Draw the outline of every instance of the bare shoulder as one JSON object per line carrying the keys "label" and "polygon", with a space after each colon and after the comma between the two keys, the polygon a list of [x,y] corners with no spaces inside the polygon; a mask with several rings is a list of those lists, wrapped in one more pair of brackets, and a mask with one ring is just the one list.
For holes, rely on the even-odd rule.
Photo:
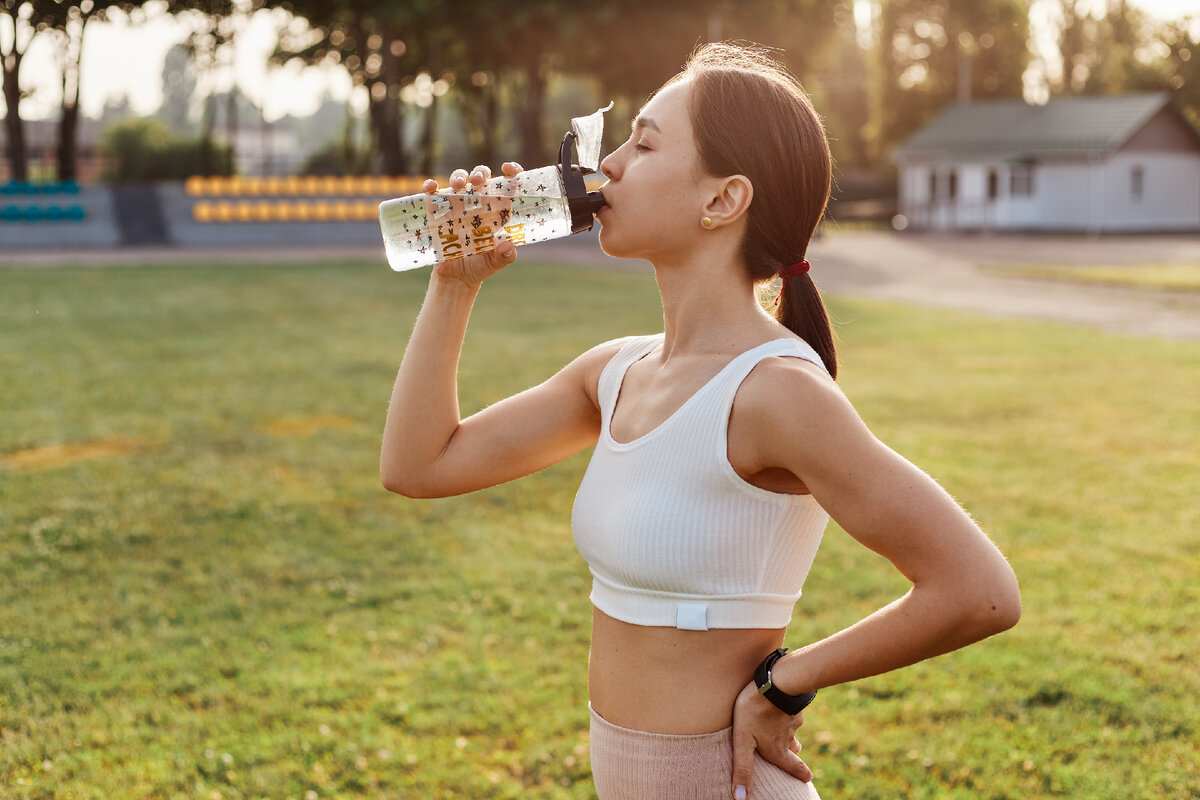
{"label": "bare shoulder", "polygon": [[760,361],[747,377],[738,391],[736,403],[757,416],[766,416],[772,421],[807,416],[812,413],[823,414],[838,411],[852,411],[849,401],[834,380],[819,366],[805,359],[792,356],[771,356]]}
{"label": "bare shoulder", "polygon": [[785,467],[801,478],[801,470],[808,471],[814,459],[821,461],[852,457],[873,445],[874,439],[837,383],[819,366],[800,358],[785,356],[773,356],[763,360],[751,372],[738,390],[730,420],[731,452],[735,445],[747,462],[761,467]]}
{"label": "bare shoulder", "polygon": [[568,374],[573,381],[578,381],[593,403],[598,405],[596,394],[600,375],[611,360],[626,344],[637,337],[629,336],[603,342],[582,353],[563,369],[561,374]]}

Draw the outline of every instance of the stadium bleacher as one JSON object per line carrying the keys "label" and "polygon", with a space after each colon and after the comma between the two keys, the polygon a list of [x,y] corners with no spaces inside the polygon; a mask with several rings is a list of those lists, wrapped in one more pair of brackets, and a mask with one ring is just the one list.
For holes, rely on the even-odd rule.
{"label": "stadium bleacher", "polygon": [[80,186],[74,181],[36,183],[24,181],[10,181],[0,186],[0,222],[17,223],[49,223],[82,221],[88,216],[83,206],[69,201],[70,196],[80,195]]}

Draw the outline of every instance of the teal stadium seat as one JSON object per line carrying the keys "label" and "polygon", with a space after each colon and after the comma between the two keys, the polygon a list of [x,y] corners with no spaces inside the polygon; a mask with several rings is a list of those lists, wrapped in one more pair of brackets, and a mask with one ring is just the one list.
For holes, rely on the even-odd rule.
{"label": "teal stadium seat", "polygon": [[23,210],[23,220],[26,222],[42,222],[45,218],[45,213],[43,209],[37,206],[26,206]]}
{"label": "teal stadium seat", "polygon": [[65,220],[73,222],[81,222],[85,220],[86,216],[86,210],[81,206],[77,205],[73,205],[65,208],[66,214]]}
{"label": "teal stadium seat", "polygon": [[43,209],[44,220],[48,222],[57,222],[64,221],[67,217],[65,208],[57,205],[50,205]]}
{"label": "teal stadium seat", "polygon": [[13,205],[9,205],[0,209],[0,221],[5,222],[20,222],[23,218],[23,213],[20,207]]}

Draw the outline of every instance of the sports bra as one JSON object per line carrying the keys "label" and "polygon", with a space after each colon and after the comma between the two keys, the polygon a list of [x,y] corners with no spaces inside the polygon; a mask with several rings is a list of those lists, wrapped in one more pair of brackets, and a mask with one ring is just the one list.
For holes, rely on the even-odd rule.
{"label": "sports bra", "polygon": [[598,396],[602,418],[601,433],[573,504],[572,527],[575,541],[593,576],[592,603],[605,614],[631,624],[697,630],[716,628],[783,628],[788,624],[827,524],[828,515],[812,496],[775,493],[753,485],[739,476],[727,459],[727,429],[734,398],[743,380],[760,361],[771,356],[799,357],[824,368],[819,356],[806,344],[790,337],[767,342],[734,358],[658,427],[631,442],[615,442],[609,429],[626,370],[663,341],[663,334],[631,338],[607,364],[599,379]]}

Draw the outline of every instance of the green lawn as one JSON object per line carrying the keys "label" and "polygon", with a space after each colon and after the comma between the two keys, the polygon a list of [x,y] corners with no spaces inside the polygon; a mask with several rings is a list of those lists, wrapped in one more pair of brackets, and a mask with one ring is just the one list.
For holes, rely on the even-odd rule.
{"label": "green lawn", "polygon": [[1190,263],[1149,263],[1145,264],[1103,265],[981,264],[985,271],[1007,276],[1022,277],[1146,290],[1188,292],[1200,291],[1200,264]]}
{"label": "green lawn", "polygon": [[[0,796],[7,798],[590,798],[586,744],[587,572],[571,543],[568,512],[585,457],[504,487],[456,499],[412,502],[384,493],[377,480],[378,442],[390,386],[429,273],[392,274],[381,262],[0,270]],[[800,736],[825,798],[1180,798],[1200,796],[1200,676],[1194,646],[1200,591],[1200,346],[836,299],[847,391],[878,435],[930,471],[971,510],[1012,560],[1024,587],[1025,616],[1016,630],[981,645],[895,674],[823,691]],[[521,262],[484,288],[463,357],[463,410],[470,411],[538,381],[596,341],[660,326],[653,281],[645,276]],[[905,586],[889,566],[831,526],[788,635],[791,645],[827,635],[895,597]]]}

